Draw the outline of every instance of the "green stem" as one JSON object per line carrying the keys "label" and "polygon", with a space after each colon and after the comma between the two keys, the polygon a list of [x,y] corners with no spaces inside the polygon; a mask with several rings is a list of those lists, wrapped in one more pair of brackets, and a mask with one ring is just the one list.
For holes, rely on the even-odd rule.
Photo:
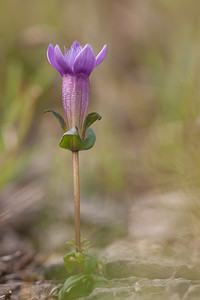
{"label": "green stem", "polygon": [[74,190],[74,204],[75,222],[75,234],[76,248],[76,252],[80,252],[81,250],[80,228],[80,193],[79,174],[79,152],[77,151],[72,151],[73,168],[73,172]]}

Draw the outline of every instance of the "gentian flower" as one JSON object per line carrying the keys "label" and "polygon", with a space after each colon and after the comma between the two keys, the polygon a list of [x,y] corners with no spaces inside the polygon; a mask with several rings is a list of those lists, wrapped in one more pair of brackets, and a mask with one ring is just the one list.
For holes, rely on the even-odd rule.
{"label": "gentian flower", "polygon": [[105,58],[107,53],[107,46],[105,45],[97,56],[95,57],[92,47],[88,44],[83,48],[76,40],[71,47],[71,49],[63,54],[57,44],[54,49],[52,44],[49,45],[47,52],[47,57],[50,64],[61,74],[62,78],[62,98],[64,110],[66,118],[67,128],[69,130],[74,127],[76,127],[79,135],[84,140],[84,124],[86,117],[89,101],[90,86],[89,83],[89,77],[94,68],[100,64]]}

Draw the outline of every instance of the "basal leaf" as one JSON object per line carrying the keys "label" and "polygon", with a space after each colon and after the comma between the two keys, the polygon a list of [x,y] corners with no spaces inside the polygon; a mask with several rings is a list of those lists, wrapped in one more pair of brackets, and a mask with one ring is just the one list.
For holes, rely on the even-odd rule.
{"label": "basal leaf", "polygon": [[[74,274],[78,273],[78,270],[82,270],[83,268],[83,263],[84,259],[83,254],[79,252],[80,253],[75,252],[71,252],[71,253],[66,254],[63,259],[64,259],[65,266],[68,273],[70,274]],[[81,255],[76,255],[79,254]]]}
{"label": "basal leaf", "polygon": [[87,256],[85,256],[84,263],[84,273],[88,274],[95,273],[97,272],[98,268],[98,261],[96,256],[95,255],[87,254]]}
{"label": "basal leaf", "polygon": [[97,288],[98,287],[104,287],[108,285],[109,281],[109,280],[102,276],[97,275],[93,275],[94,284],[93,289]]}
{"label": "basal leaf", "polygon": [[74,275],[69,277],[65,282],[59,293],[58,298],[58,300],[69,300],[76,299],[76,298],[89,295],[92,291],[93,289],[94,281],[92,277],[92,276],[84,274],[77,274],[79,275]]}

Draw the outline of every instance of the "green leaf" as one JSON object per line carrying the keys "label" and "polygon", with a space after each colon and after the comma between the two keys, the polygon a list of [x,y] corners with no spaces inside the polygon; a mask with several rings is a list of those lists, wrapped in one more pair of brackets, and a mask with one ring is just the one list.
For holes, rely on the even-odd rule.
{"label": "green leaf", "polygon": [[74,275],[69,277],[65,282],[63,286],[59,292],[58,299],[59,300],[70,300],[75,299],[82,296],[86,296],[90,294],[92,292],[94,283],[94,280],[92,276],[83,274],[77,274],[79,275]]}
{"label": "green leaf", "polygon": [[94,143],[95,143],[96,137],[94,132],[91,127],[88,128],[85,133],[85,137],[84,140],[81,139],[79,135],[76,127],[72,127],[69,131],[65,132],[59,144],[61,148],[67,149],[72,151],[87,150],[93,147]]}
{"label": "green leaf", "polygon": [[108,285],[109,281],[104,277],[93,274],[79,274],[71,276],[70,276],[65,282],[63,286],[59,292],[58,299],[59,300],[71,300],[80,297],[88,296],[92,291],[94,289],[98,287],[103,287]]}
{"label": "green leaf", "polygon": [[94,275],[93,276],[94,284],[93,289],[97,288],[98,287],[103,287],[107,285],[108,285],[109,281],[109,280],[102,276]]}
{"label": "green leaf", "polygon": [[50,112],[55,116],[59,123],[64,132],[68,130],[67,127],[67,126],[64,120],[60,114],[51,109],[47,109],[49,110],[45,110],[44,113]]}
{"label": "green leaf", "polygon": [[78,266],[77,261],[75,257],[75,253],[69,253],[65,255],[63,259],[64,259],[65,266],[67,271],[69,274],[73,274],[77,272],[78,270]]}
{"label": "green leaf", "polygon": [[88,127],[88,128],[85,133],[84,144],[84,149],[82,150],[87,150],[93,147],[95,143],[96,139],[96,137],[95,133],[91,127]]}
{"label": "green leaf", "polygon": [[97,272],[98,268],[98,261],[96,256],[95,255],[87,254],[87,255],[84,260],[84,273],[88,274],[95,273]]}
{"label": "green leaf", "polygon": [[88,127],[92,125],[96,120],[101,120],[102,117],[97,113],[95,112],[91,112],[93,113],[90,113],[86,116],[83,127],[83,135],[84,135]]}

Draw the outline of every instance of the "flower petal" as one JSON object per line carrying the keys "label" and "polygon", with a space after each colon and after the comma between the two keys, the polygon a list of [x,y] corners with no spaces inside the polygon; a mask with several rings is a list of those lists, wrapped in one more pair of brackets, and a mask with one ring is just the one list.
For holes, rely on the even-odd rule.
{"label": "flower petal", "polygon": [[95,67],[99,65],[105,58],[107,54],[107,45],[104,45],[104,46],[97,56],[96,59]]}
{"label": "flower petal", "polygon": [[82,49],[82,47],[78,41],[74,41],[74,42],[71,47],[71,48],[75,49],[80,48]]}
{"label": "flower petal", "polygon": [[95,66],[95,56],[93,51],[90,45],[88,43],[81,51],[77,56],[74,63],[74,73],[76,74],[78,73],[82,73],[86,75],[87,76],[89,76]]}
{"label": "flower petal", "polygon": [[61,51],[59,46],[57,44],[55,47],[54,53],[54,57],[56,62],[59,66],[61,68],[62,74],[63,76],[63,74],[72,73],[72,69],[71,68],[65,59]]}
{"label": "flower petal", "polygon": [[68,63],[71,67],[73,69],[74,62],[76,58],[77,55],[81,52],[82,48],[82,46],[76,41],[75,41],[68,52],[65,55],[65,59],[66,59]]}
{"label": "flower petal", "polygon": [[62,71],[60,67],[55,60],[54,55],[54,50],[55,50],[52,44],[50,44],[47,50],[47,58],[49,62],[56,70],[60,72],[61,76],[62,75]]}

